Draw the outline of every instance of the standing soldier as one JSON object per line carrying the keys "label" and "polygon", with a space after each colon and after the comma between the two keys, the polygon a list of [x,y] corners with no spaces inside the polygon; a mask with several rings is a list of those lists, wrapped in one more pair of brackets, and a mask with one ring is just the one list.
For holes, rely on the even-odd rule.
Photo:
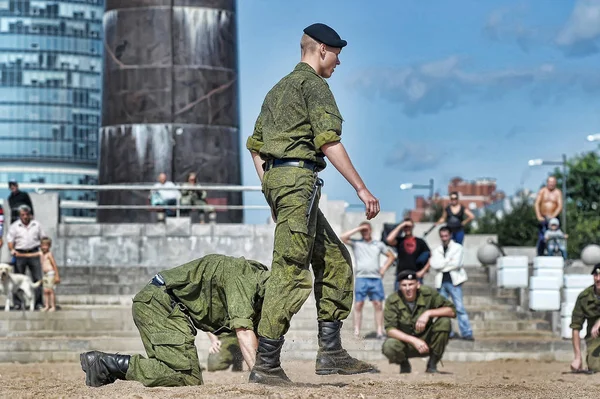
{"label": "standing soldier", "polygon": [[325,79],[331,77],[336,66],[340,64],[338,56],[347,43],[331,28],[323,24],[313,24],[305,29],[301,41],[301,61],[292,72],[279,81],[266,96],[252,136],[247,141],[266,199],[270,206],[276,224],[271,278],[267,284],[262,317],[258,328],[259,344],[256,363],[250,375],[250,381],[269,384],[286,384],[290,381],[280,366],[279,357],[292,316],[297,313],[311,292],[312,285],[309,264],[313,267],[315,296],[317,305],[319,349],[316,362],[316,374],[353,374],[377,371],[374,366],[350,357],[342,347],[340,333],[342,322],[348,315],[352,307],[353,277],[350,255],[318,208],[322,180],[316,174],[326,167],[325,156],[353,187],[366,207],[366,218],[371,219],[379,213],[379,202],[368,190],[357,172],[340,140],[342,119],[334,98]]}
{"label": "standing soldier", "polygon": [[393,363],[400,365],[400,373],[411,373],[411,366],[408,360],[411,357],[421,357],[429,355],[426,372],[431,373],[437,373],[437,363],[441,359],[447,345],[451,328],[450,318],[454,318],[456,314],[454,305],[434,290],[425,286],[420,286],[415,271],[405,270],[398,275],[399,290],[387,298],[385,306],[384,321],[388,337],[384,343],[382,349],[383,354]]}
{"label": "standing soldier", "polygon": [[587,319],[587,333],[585,338],[586,342],[587,354],[586,361],[589,371],[596,372],[600,372],[600,263],[595,265],[592,271],[594,279],[594,284],[581,292],[576,302],[572,315],[572,322],[570,326],[572,330],[572,340],[575,356],[570,368],[574,371],[582,371],[582,362],[580,338],[580,333],[584,323]]}

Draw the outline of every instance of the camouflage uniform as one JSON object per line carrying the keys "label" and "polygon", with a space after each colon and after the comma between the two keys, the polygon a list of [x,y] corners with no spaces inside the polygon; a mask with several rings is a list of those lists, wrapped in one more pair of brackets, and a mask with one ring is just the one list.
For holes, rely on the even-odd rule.
{"label": "camouflage uniform", "polygon": [[586,362],[590,371],[600,372],[600,338],[592,338],[591,334],[591,330],[594,325],[600,318],[600,297],[596,295],[594,284],[581,292],[578,297],[572,315],[572,322],[570,326],[571,329],[581,331],[584,323],[587,319],[587,333],[585,338],[587,351]]}
{"label": "camouflage uniform", "polygon": [[[147,284],[133,299],[133,319],[139,330],[148,358],[138,355],[131,356],[125,379],[138,381],[147,386],[172,386],[199,385],[203,382],[194,341],[197,329],[215,334],[230,333],[237,328],[255,329],[260,318],[264,289],[269,273],[265,266],[255,261],[218,255],[209,255],[183,265],[160,273],[166,284],[163,288]],[[174,305],[167,291],[171,292],[178,303]]]}
{"label": "camouflage uniform", "polygon": [[229,334],[223,334],[219,337],[218,337],[221,342],[221,347],[219,352],[209,354],[207,362],[207,371],[211,372],[215,371],[226,370],[232,365],[232,371],[243,371],[243,356],[235,333],[231,333]]}
{"label": "camouflage uniform", "polygon": [[396,329],[425,341],[430,349],[429,353],[422,355],[411,345],[393,338],[388,338],[384,343],[382,349],[383,354],[389,359],[390,363],[400,364],[409,358],[427,356],[432,354],[441,359],[447,345],[451,328],[450,317],[438,317],[434,322],[431,318],[424,331],[419,333],[414,329],[418,319],[426,310],[450,307],[455,311],[454,304],[429,287],[420,286],[414,308],[412,312],[398,291],[392,294],[386,300],[384,315],[384,324],[386,331]]}
{"label": "camouflage uniform", "polygon": [[[318,321],[337,321],[345,319],[350,312],[353,298],[353,279],[350,255],[318,208],[318,195],[310,216],[306,215],[317,174],[310,170],[298,167],[280,167],[267,170],[264,175],[262,188],[266,198],[277,220],[275,235],[271,277],[267,283],[263,316],[258,328],[258,335],[271,339],[277,339],[287,332],[292,316],[297,313],[311,292],[312,284],[309,264],[313,269]],[[308,64],[300,62],[291,73],[282,79],[266,96],[252,136],[247,139],[247,147],[250,151],[258,153],[264,161],[292,159],[314,162],[320,170],[326,166],[321,147],[326,144],[340,141],[342,118],[328,84]]]}

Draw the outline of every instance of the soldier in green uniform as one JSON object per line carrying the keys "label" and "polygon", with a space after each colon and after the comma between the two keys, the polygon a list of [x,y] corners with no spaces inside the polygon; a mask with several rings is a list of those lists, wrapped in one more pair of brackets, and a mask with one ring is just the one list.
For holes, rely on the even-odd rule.
{"label": "soldier in green uniform", "polygon": [[267,201],[271,208],[276,225],[271,276],[266,288],[263,316],[258,328],[259,346],[256,363],[250,375],[250,381],[271,384],[286,384],[289,380],[280,366],[279,355],[292,318],[300,309],[312,290],[312,280],[309,267],[312,263],[318,323],[319,350],[317,354],[316,374],[352,374],[377,371],[373,366],[350,357],[342,347],[340,337],[342,322],[350,313],[353,297],[353,275],[350,255],[318,208],[321,187],[323,183],[317,173],[326,167],[325,156],[353,187],[366,207],[366,218],[371,219],[379,213],[379,202],[368,190],[350,160],[341,140],[342,118],[333,95],[325,79],[330,78],[339,62],[339,54],[347,43],[331,28],[323,24],[313,24],[305,29],[301,41],[301,60],[292,72],[279,81],[267,94],[256,122],[253,134],[247,139],[247,147],[251,154]]}
{"label": "soldier in green uniform", "polygon": [[580,338],[580,332],[583,327],[584,322],[587,321],[587,333],[585,338],[587,350],[586,362],[589,371],[596,372],[600,372],[600,263],[595,265],[592,271],[594,279],[594,284],[581,292],[578,297],[572,315],[572,322],[570,326],[572,330],[572,340],[574,351],[574,359],[571,365],[571,369],[576,372],[582,370],[582,362]]}
{"label": "soldier in green uniform", "polygon": [[398,274],[399,291],[392,294],[386,300],[384,315],[384,323],[388,337],[384,343],[382,349],[383,354],[393,363],[400,365],[400,373],[411,373],[410,357],[423,357],[429,355],[426,372],[437,373],[437,363],[441,359],[447,345],[451,328],[450,318],[456,317],[456,311],[452,302],[446,299],[431,288],[418,284],[416,271],[406,270]]}
{"label": "soldier in green uniform", "polygon": [[230,366],[232,367],[231,371],[238,372],[243,370],[243,358],[236,335],[232,333],[221,334],[221,336],[217,336],[211,333],[207,333],[210,340],[211,344],[207,361],[207,371],[211,372],[216,371],[227,370]]}
{"label": "soldier in green uniform", "polygon": [[255,331],[260,319],[265,286],[270,274],[266,266],[256,261],[219,255],[209,255],[180,266],[160,272],[133,299],[132,314],[148,356],[111,354],[95,351],[80,354],[81,367],[86,374],[86,385],[91,386],[102,386],[120,379],[137,381],[146,386],[173,386],[202,385],[203,381],[196,348],[194,343],[197,329],[217,335],[235,332],[244,359],[251,369],[254,365],[258,343]]}

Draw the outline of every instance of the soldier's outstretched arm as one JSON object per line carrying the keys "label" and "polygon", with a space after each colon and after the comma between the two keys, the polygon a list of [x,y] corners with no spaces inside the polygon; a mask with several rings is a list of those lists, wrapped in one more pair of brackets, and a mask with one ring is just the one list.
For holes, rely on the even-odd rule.
{"label": "soldier's outstretched arm", "polygon": [[366,215],[367,219],[372,219],[380,212],[380,205],[378,199],[375,198],[366,187],[362,179],[354,167],[342,143],[340,141],[324,144],[321,148],[322,151],[335,167],[352,186],[356,191],[359,198],[365,204],[366,210]]}
{"label": "soldier's outstretched arm", "polygon": [[237,328],[235,331],[242,354],[246,363],[251,370],[253,368],[256,360],[256,354],[258,347],[258,341],[254,331],[249,329],[241,328]]}

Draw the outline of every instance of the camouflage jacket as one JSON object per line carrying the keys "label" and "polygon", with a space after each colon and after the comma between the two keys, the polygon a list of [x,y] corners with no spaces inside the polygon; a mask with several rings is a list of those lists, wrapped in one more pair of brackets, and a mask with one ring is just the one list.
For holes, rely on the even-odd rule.
{"label": "camouflage jacket", "polygon": [[248,138],[246,146],[251,151],[259,153],[262,159],[299,159],[317,162],[323,169],[326,165],[321,149],[323,145],[341,140],[342,118],[332,93],[326,81],[318,75],[312,67],[306,63],[300,62],[293,71],[278,82],[267,94],[256,122],[253,134]]}
{"label": "camouflage jacket", "polygon": [[587,319],[587,333],[586,338],[591,337],[591,329],[600,317],[600,300],[596,295],[594,285],[592,285],[581,292],[578,297],[572,314],[572,321],[569,328],[581,331],[584,323]]}
{"label": "camouflage jacket", "polygon": [[427,310],[445,307],[449,307],[456,311],[453,303],[429,287],[421,286],[419,290],[415,304],[415,308],[411,311],[410,307],[406,304],[399,292],[395,292],[388,297],[385,304],[384,317],[384,324],[386,331],[394,328],[413,336],[418,336],[424,334],[433,321],[431,319],[426,329],[421,333],[415,332],[415,324],[419,317]]}
{"label": "camouflage jacket", "polygon": [[191,320],[199,330],[217,333],[233,331],[237,328],[254,329],[259,323],[266,282],[270,274],[266,266],[256,261],[246,259],[242,257],[237,258],[221,255],[209,255],[174,268],[160,272],[164,279],[168,290],[186,307]]}

